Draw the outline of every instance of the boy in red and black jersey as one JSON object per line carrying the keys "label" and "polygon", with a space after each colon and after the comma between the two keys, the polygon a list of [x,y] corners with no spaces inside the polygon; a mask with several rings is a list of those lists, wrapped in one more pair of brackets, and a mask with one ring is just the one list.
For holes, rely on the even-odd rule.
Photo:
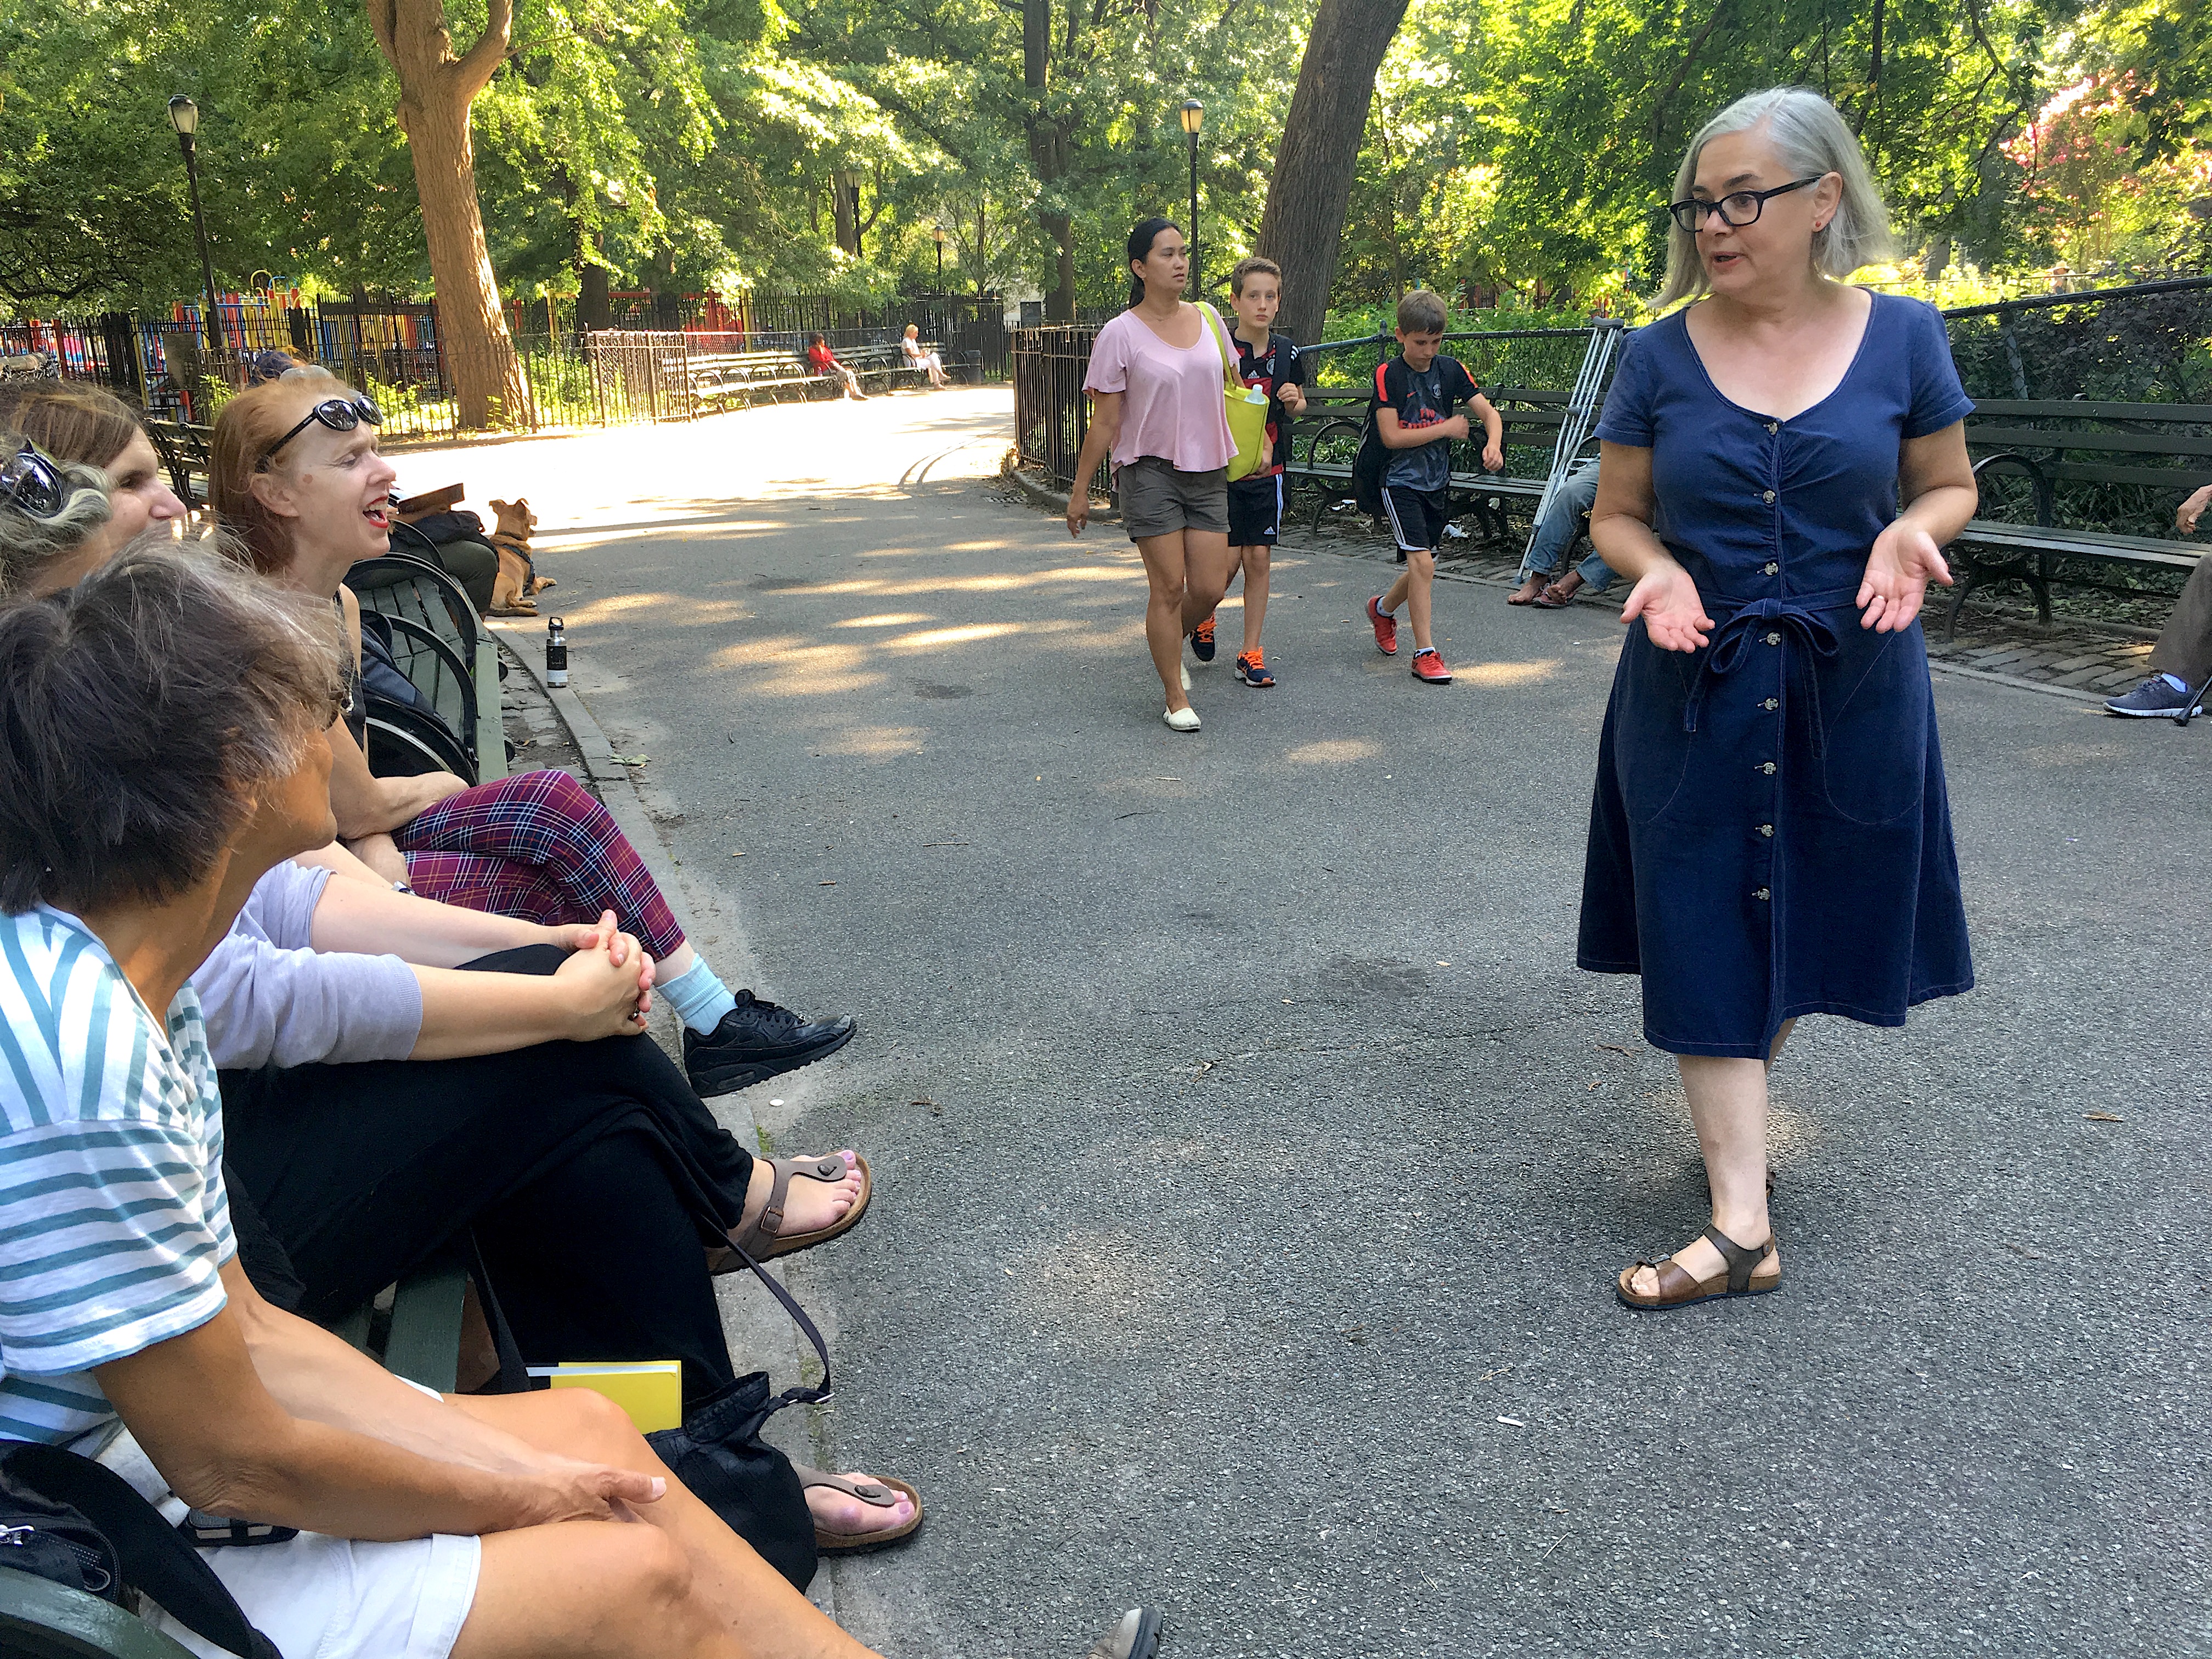
{"label": "boy in red and black jersey", "polygon": [[[1271,331],[1280,301],[1280,268],[1266,258],[1247,258],[1235,265],[1231,276],[1232,306],[1238,319],[1233,333],[1243,383],[1265,391],[1269,398],[1262,461],[1250,474],[1227,485],[1230,545],[1238,556],[1244,580],[1243,639],[1235,671],[1237,679],[1251,688],[1267,688],[1275,683],[1265,663],[1261,638],[1269,589],[1271,550],[1279,535],[1283,503],[1284,441],[1290,417],[1304,410],[1303,386],[1306,369],[1292,341]],[[1209,617],[1192,635],[1194,655],[1206,661],[1214,655],[1213,617]]]}

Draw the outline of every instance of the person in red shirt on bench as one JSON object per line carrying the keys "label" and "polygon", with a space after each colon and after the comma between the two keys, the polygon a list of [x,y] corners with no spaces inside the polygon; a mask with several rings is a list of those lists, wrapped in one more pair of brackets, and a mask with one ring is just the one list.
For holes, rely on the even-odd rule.
{"label": "person in red shirt on bench", "polygon": [[805,355],[807,362],[817,374],[823,376],[842,378],[848,397],[853,400],[866,401],[867,397],[860,389],[857,375],[840,362],[828,345],[824,336],[819,332],[811,335]]}

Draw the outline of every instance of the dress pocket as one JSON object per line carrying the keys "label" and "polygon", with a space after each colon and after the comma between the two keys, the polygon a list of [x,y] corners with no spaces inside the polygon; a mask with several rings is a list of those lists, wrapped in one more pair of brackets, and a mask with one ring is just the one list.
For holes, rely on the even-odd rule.
{"label": "dress pocket", "polygon": [[1695,735],[1683,730],[1683,714],[1694,678],[1704,665],[1698,654],[1664,651],[1651,643],[1640,623],[1632,629],[1624,645],[1615,689],[1616,773],[1630,821],[1641,827],[1660,818],[1680,792]]}
{"label": "dress pocket", "polygon": [[1846,821],[1869,825],[1886,824],[1921,809],[1932,709],[1923,637],[1917,623],[1906,630],[1883,635],[1850,625],[1838,629],[1843,646],[1837,657],[1818,668],[1820,717],[1823,727],[1822,785],[1828,807]]}

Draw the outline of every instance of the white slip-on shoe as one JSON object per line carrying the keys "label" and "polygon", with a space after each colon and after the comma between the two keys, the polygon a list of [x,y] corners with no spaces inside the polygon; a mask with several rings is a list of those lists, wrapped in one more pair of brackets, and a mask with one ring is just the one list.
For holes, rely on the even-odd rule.
{"label": "white slip-on shoe", "polygon": [[1187,706],[1182,709],[1168,709],[1164,714],[1164,723],[1170,728],[1178,732],[1194,732],[1200,729],[1200,720],[1195,709]]}
{"label": "white slip-on shoe", "polygon": [[1181,687],[1187,692],[1193,689],[1193,682],[1188,665],[1179,663],[1179,670]]}

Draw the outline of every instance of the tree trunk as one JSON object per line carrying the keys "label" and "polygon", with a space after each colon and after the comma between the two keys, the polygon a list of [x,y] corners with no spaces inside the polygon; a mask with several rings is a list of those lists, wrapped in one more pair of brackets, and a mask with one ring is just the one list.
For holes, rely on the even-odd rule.
{"label": "tree trunk", "polygon": [[465,55],[456,58],[445,22],[443,0],[367,0],[368,11],[380,48],[396,71],[402,89],[397,118],[410,144],[438,307],[441,352],[453,375],[459,423],[464,429],[534,427],[535,415],[502,309],[483,231],[473,170],[471,106],[507,55],[512,25],[512,0],[490,0],[485,29]]}
{"label": "tree trunk", "polygon": [[580,293],[577,308],[577,324],[580,330],[586,331],[610,329],[612,325],[609,271],[604,264],[580,259],[578,263]]}
{"label": "tree trunk", "polygon": [[1407,0],[1321,0],[1280,142],[1256,250],[1282,267],[1284,295],[1279,325],[1291,339],[1311,343],[1319,338],[1340,246],[1344,221],[1377,70],[1407,9]]}
{"label": "tree trunk", "polygon": [[[1048,196],[1066,171],[1066,132],[1046,112],[1052,16],[1050,0],[1023,0],[1024,86],[1028,102],[1024,123],[1032,173]],[[1041,204],[1036,211],[1039,226],[1054,246],[1055,284],[1045,297],[1044,313],[1048,321],[1074,320],[1073,228],[1071,216]]]}
{"label": "tree trunk", "polygon": [[832,185],[835,239],[837,246],[848,254],[858,257],[860,251],[857,217],[858,186],[853,174],[848,169],[839,168],[833,172]]}

